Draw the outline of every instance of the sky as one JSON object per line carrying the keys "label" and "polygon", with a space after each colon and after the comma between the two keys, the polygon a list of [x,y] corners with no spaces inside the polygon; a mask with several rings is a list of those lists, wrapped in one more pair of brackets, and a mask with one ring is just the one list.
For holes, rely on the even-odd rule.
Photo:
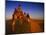
{"label": "sky", "polygon": [[6,9],[5,13],[6,17],[6,19],[10,19],[11,18],[13,13],[14,13],[15,8],[17,8],[20,3],[21,5],[22,11],[29,14],[30,15],[32,19],[41,19],[42,20],[44,16],[44,3],[31,2],[26,2],[14,1],[7,1],[6,4],[6,8],[4,9]]}

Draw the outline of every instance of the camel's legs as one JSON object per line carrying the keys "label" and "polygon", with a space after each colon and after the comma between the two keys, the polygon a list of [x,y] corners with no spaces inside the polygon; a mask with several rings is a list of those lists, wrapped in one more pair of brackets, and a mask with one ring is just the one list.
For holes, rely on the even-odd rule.
{"label": "camel's legs", "polygon": [[15,29],[15,21],[13,21],[12,26],[12,30],[14,33]]}

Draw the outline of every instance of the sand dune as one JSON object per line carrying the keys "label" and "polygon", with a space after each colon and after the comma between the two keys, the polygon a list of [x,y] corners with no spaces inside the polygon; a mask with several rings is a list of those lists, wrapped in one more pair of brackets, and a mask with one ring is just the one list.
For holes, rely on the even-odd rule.
{"label": "sand dune", "polygon": [[[44,21],[43,20],[34,20],[34,19],[33,20],[32,19],[29,22],[31,27],[31,30],[30,30],[31,33],[34,33],[34,32],[44,32]],[[6,25],[7,25],[7,32],[9,27],[9,24],[11,25],[12,22],[12,20],[8,20],[6,21]],[[10,26],[10,27],[12,27]],[[11,29],[11,28],[10,28]],[[10,31],[10,30],[9,31]]]}
{"label": "sand dune", "polygon": [[44,25],[44,21],[42,20],[30,20],[31,26],[31,32],[42,32],[43,30]]}

